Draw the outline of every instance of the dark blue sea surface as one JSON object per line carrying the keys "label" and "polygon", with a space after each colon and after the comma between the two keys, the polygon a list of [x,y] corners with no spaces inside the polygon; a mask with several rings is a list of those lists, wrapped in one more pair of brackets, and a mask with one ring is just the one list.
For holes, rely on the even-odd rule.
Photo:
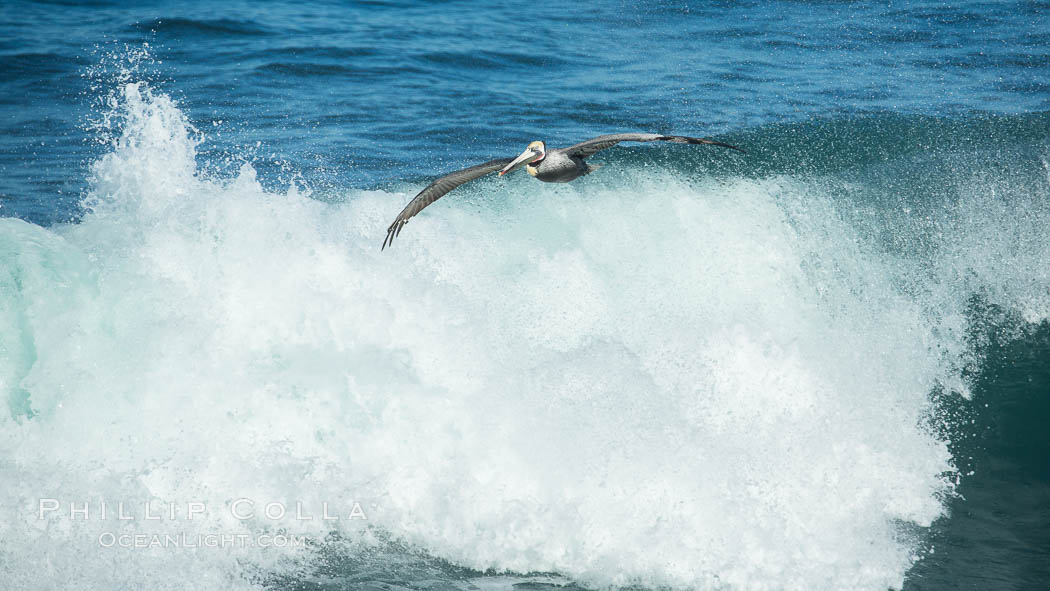
{"label": "dark blue sea surface", "polygon": [[[0,394],[7,403],[0,415],[0,586],[12,589],[490,589],[605,588],[802,589],[1050,589],[1050,100],[1050,2],[318,2],[7,2],[0,3]],[[379,251],[387,227],[408,200],[437,175],[492,159],[516,156],[533,139],[555,147],[625,130],[711,137],[746,150],[671,144],[621,144],[589,158],[602,169],[565,186],[538,183],[524,174],[475,180],[414,217],[392,249]],[[248,536],[247,544],[137,544],[135,536]],[[122,521],[95,509],[120,503],[139,518]],[[272,544],[274,536],[302,536],[306,546]]]}

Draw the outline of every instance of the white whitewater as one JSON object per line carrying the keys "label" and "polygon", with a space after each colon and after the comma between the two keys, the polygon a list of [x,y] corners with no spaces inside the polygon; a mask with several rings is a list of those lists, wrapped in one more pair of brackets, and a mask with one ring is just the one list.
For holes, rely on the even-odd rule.
{"label": "white whitewater", "polygon": [[[928,550],[920,530],[938,518],[957,478],[946,442],[929,428],[931,390],[943,387],[966,393],[958,370],[974,357],[966,332],[966,301],[975,291],[1035,321],[1048,317],[1047,239],[1041,234],[1018,249],[1016,238],[1050,226],[1050,207],[1036,203],[1023,217],[1011,216],[981,187],[962,192],[951,216],[959,231],[920,256],[891,255],[865,239],[814,179],[689,180],[659,169],[558,188],[508,182],[483,200],[468,192],[427,210],[389,251],[378,250],[388,221],[412,193],[354,192],[335,204],[311,199],[305,190],[266,192],[247,163],[234,179],[210,179],[196,165],[197,136],[172,100],[130,83],[114,108],[122,125],[112,151],[92,167],[91,212],[78,224],[44,229],[10,218],[0,219],[0,386],[11,411],[0,413],[0,561],[10,588],[256,589],[260,572],[295,572],[314,559],[311,549],[107,548],[97,543],[101,532],[198,534],[277,531],[323,538],[332,529],[363,546],[384,533],[457,564],[480,569],[560,573],[587,584],[758,589],[882,589],[899,586],[908,567]],[[38,498],[73,500],[207,504],[209,511],[193,520],[73,520],[59,513],[38,520]],[[237,498],[331,506],[344,515],[358,501],[368,520],[238,520],[225,510]]]}

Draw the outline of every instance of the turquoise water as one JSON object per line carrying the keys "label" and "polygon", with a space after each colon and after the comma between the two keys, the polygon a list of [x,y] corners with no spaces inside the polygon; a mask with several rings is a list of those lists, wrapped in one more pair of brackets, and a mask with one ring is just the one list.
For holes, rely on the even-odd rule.
{"label": "turquoise water", "polygon": [[[844,3],[491,5],[477,2],[140,4],[12,2],[0,13],[0,392],[6,403],[0,415],[0,580],[10,589],[507,589],[511,588],[886,589],[1039,589],[1050,582],[1050,373],[1050,5],[1028,2],[862,6]],[[523,174],[479,180],[450,194],[411,221],[392,250],[379,251],[388,223],[435,174],[518,153],[535,138],[558,147],[604,133],[639,130],[713,137],[745,148],[746,155],[704,146],[623,145],[592,157],[603,169],[567,186],[538,183]],[[251,544],[186,545],[209,536],[247,536]],[[259,543],[275,535],[302,538],[303,547]],[[182,542],[135,545],[135,537],[173,536]]]}

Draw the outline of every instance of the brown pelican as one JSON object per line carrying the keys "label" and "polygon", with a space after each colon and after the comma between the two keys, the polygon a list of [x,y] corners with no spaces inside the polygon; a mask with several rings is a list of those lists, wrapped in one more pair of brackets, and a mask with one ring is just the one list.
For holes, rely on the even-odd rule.
{"label": "brown pelican", "polygon": [[595,171],[599,167],[588,164],[583,160],[599,151],[625,141],[640,142],[664,141],[686,144],[709,144],[744,151],[734,146],[704,138],[642,133],[624,133],[599,136],[566,148],[548,149],[543,141],[532,141],[523,153],[515,158],[498,159],[450,173],[435,180],[412,199],[389,227],[381,250],[390,244],[410,218],[435,201],[462,184],[498,170],[500,177],[524,165],[530,175],[544,182],[568,182]]}

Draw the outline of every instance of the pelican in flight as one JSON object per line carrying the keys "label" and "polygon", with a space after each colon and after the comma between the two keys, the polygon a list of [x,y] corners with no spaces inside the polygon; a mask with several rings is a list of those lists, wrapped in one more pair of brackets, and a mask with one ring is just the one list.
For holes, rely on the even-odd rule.
{"label": "pelican in flight", "polygon": [[664,141],[683,144],[704,144],[720,146],[744,152],[739,148],[725,143],[703,138],[643,133],[624,133],[604,135],[564,148],[548,149],[543,141],[532,141],[523,153],[515,158],[497,159],[450,173],[435,180],[412,199],[389,227],[381,250],[392,243],[407,222],[424,208],[462,184],[497,171],[500,177],[525,166],[528,173],[540,181],[564,183],[569,182],[594,171],[600,167],[585,163],[585,158],[622,142],[643,142]]}

